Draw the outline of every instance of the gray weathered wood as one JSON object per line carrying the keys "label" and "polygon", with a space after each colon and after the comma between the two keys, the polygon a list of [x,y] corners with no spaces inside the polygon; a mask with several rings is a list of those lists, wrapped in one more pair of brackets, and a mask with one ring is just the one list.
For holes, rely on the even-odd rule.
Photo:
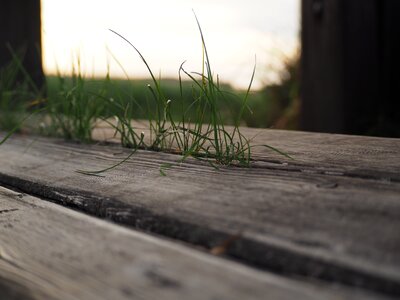
{"label": "gray weathered wood", "polygon": [[[296,160],[290,161],[290,169],[301,171],[310,171],[342,174],[344,176],[364,177],[392,181],[400,181],[400,139],[356,136],[333,134],[316,133],[296,131],[272,130],[241,127],[242,134],[251,140],[253,158],[257,161],[272,162],[271,167],[280,168],[288,168],[283,157],[270,149],[262,146],[266,144],[274,147],[292,156]],[[100,123],[92,135],[95,140],[102,141],[106,140],[112,142],[119,143],[119,139],[114,138],[114,131],[107,123]],[[150,136],[147,121],[133,121],[132,126],[139,132],[144,131],[146,143],[151,144],[146,138]],[[225,126],[226,131],[233,131],[233,127]]]}
{"label": "gray weathered wood", "polygon": [[256,270],[231,262],[207,255],[184,246],[117,226],[24,194],[14,192],[0,187],[0,298],[5,299],[295,299],[375,299],[376,295],[367,295],[361,291],[327,287],[320,284],[309,284],[287,279]]}
{"label": "gray weathered wood", "polygon": [[[262,137],[269,144],[279,146],[297,159],[293,162],[273,155],[271,161],[266,152],[257,154],[252,168],[223,168],[216,170],[207,164],[191,159],[177,165],[178,156],[169,154],[139,151],[130,161],[101,177],[87,176],[76,173],[76,169],[96,170],[109,166],[128,155],[129,150],[114,146],[78,145],[56,140],[38,138],[32,144],[32,138],[15,136],[0,148],[0,181],[21,189],[114,221],[207,247],[214,247],[233,235],[239,234],[239,238],[226,249],[227,254],[245,261],[277,272],[318,277],[396,295],[400,295],[400,229],[399,140],[329,135],[264,131]],[[164,163],[176,164],[166,171],[166,177],[160,175],[159,166]]]}
{"label": "gray weathered wood", "polygon": [[[257,145],[268,144],[286,152],[292,156],[295,160],[289,162],[291,167],[300,171],[309,172],[328,173],[351,177],[368,178],[379,180],[400,182],[400,139],[355,136],[336,134],[313,133],[309,132],[242,128],[243,134],[248,137],[254,137],[252,144]],[[255,159],[257,160],[282,162],[282,157],[267,148],[257,147],[253,149]]]}

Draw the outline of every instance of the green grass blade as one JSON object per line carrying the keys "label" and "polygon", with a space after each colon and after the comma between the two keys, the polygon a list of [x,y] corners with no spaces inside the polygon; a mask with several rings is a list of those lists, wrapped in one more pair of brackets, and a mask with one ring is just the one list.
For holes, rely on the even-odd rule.
{"label": "green grass blade", "polygon": [[75,170],[75,172],[86,175],[98,176],[103,173],[111,170],[121,165],[127,161],[136,153],[137,149],[133,149],[129,155],[125,158],[117,163],[109,167],[99,170]]}

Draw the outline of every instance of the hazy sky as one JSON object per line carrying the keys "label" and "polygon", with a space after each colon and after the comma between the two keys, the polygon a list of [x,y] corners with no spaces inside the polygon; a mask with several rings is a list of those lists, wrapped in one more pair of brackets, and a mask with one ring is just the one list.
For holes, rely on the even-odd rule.
{"label": "hazy sky", "polygon": [[192,9],[196,12],[202,27],[214,72],[219,75],[221,80],[229,82],[238,87],[245,87],[249,82],[255,55],[257,56],[257,71],[255,87],[259,87],[272,74],[267,71],[276,68],[282,55],[291,55],[298,45],[299,17],[299,0],[148,0],[144,1],[130,0],[42,0],[42,9],[44,64],[47,73],[55,73],[57,66],[63,73],[71,69],[73,59],[80,55],[82,67],[88,76],[105,74],[109,63],[112,75],[120,78],[124,74],[109,54],[110,51],[122,64],[131,77],[148,77],[146,71],[137,54],[130,48],[128,44],[107,30],[113,29],[127,38],[142,52],[155,73],[161,72],[162,77],[176,77],[179,65],[186,60],[186,70],[191,71],[200,71],[202,55],[201,41]]}

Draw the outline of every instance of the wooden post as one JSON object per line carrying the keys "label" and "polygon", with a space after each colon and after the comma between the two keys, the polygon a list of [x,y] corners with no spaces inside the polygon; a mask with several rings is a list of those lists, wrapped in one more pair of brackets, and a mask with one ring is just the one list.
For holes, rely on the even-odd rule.
{"label": "wooden post", "polygon": [[24,52],[23,65],[35,83],[40,88],[44,82],[44,76],[42,67],[41,50],[41,27],[40,0],[2,0],[0,6],[0,68],[10,62],[12,58],[11,54],[7,46],[8,43],[14,51],[20,51]]}
{"label": "wooden post", "polygon": [[400,1],[396,0],[385,0],[384,4],[378,1],[381,5],[380,9],[383,15],[380,25],[381,27],[380,41],[382,44],[379,55],[382,62],[380,68],[380,83],[379,81],[381,95],[380,96],[379,119],[380,129],[383,131],[388,133],[388,136],[400,137],[400,91],[399,87],[400,81]]}
{"label": "wooden post", "polygon": [[367,134],[389,136],[400,136],[400,101],[396,86],[400,81],[399,47],[400,43],[400,2],[395,0],[302,0],[302,85],[301,89],[302,103],[302,129],[311,131],[330,132],[357,134]]}

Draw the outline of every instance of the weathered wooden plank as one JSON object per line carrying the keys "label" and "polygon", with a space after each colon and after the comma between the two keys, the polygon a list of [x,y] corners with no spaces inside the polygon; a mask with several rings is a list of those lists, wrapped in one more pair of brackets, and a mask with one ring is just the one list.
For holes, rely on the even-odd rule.
{"label": "weathered wooden plank", "polygon": [[[394,295],[400,295],[400,258],[398,254],[400,247],[400,182],[382,177],[344,176],[339,172],[316,172],[325,164],[334,170],[336,161],[331,158],[324,163],[322,154],[315,152],[316,158],[309,158],[306,153],[302,156],[310,168],[303,171],[294,171],[297,166],[286,160],[283,168],[275,168],[270,161],[257,160],[251,168],[223,168],[216,170],[206,164],[190,159],[167,170],[167,177],[160,175],[159,168],[162,163],[176,163],[176,155],[139,151],[130,161],[102,177],[87,176],[76,173],[76,169],[100,169],[110,165],[127,156],[129,150],[111,146],[81,145],[66,143],[62,141],[39,138],[32,144],[32,138],[16,136],[0,148],[0,181],[19,188],[112,220],[207,247],[214,247],[233,235],[241,236],[226,250],[229,255],[271,270],[288,274],[304,275],[356,285]],[[373,173],[385,172],[379,163],[382,159],[366,145],[366,156],[370,156],[371,164],[365,167]],[[346,153],[346,159],[338,158],[340,167],[347,162],[349,168],[360,168],[359,153],[355,154],[353,167],[349,158],[350,154]],[[336,135],[330,139],[320,141],[323,151],[339,146],[335,142]],[[338,141],[352,150],[352,137],[340,136]],[[293,134],[293,143],[307,143],[305,133],[298,138]],[[318,136],[314,139],[309,137],[310,149],[316,149]],[[393,156],[395,166],[397,162],[395,151],[390,147],[386,158]],[[397,140],[382,140],[382,145],[398,144]],[[398,174],[394,168],[388,171],[394,179]],[[269,144],[281,142],[277,138],[268,140]],[[290,144],[290,140],[287,133],[285,142]],[[317,167],[311,169],[313,159]]]}
{"label": "weathered wooden plank", "polygon": [[361,291],[327,287],[317,283],[309,284],[287,279],[256,270],[228,261],[207,255],[181,245],[120,227],[36,198],[0,187],[0,298],[5,299],[295,299],[371,299],[382,298],[376,295],[368,295]]}
{"label": "weathered wooden plank", "polygon": [[[248,137],[254,137],[252,144],[257,145],[268,144],[288,153],[295,159],[293,161],[289,161],[292,169],[296,169],[300,171],[313,171],[323,173],[330,173],[344,176],[357,177],[400,182],[400,139],[356,136],[305,132],[295,131],[273,130],[242,128],[243,134]],[[282,162],[284,159],[270,150],[264,147],[254,147],[254,157],[258,160]]]}
{"label": "weathered wooden plank", "polygon": [[[241,131],[245,137],[251,140],[253,158],[258,161],[271,162],[271,167],[303,172],[334,173],[344,176],[381,179],[400,182],[400,139],[369,137],[294,131],[259,129],[242,127]],[[118,139],[114,138],[114,130],[106,123],[99,125],[94,131],[93,136],[96,140],[103,141],[105,140],[118,143]],[[143,131],[146,137],[150,136],[147,122],[132,121],[132,125],[138,132]],[[270,149],[262,146],[268,144],[292,156],[295,160],[288,160]],[[232,127],[226,125],[226,131],[233,131]],[[290,167],[286,163],[290,161]]]}

